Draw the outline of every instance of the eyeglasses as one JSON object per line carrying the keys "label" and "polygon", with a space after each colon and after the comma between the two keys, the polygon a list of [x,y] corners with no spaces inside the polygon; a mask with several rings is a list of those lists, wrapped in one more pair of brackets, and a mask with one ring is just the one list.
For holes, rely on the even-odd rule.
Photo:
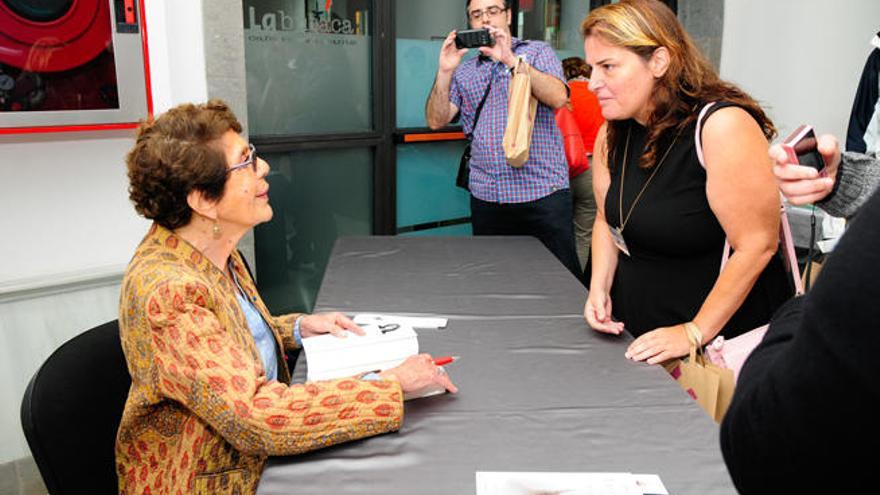
{"label": "eyeglasses", "polygon": [[495,17],[508,10],[509,9],[496,6],[491,6],[484,10],[475,10],[468,13],[468,16],[471,21],[479,21],[484,15],[488,17]]}
{"label": "eyeglasses", "polygon": [[249,166],[251,166],[253,171],[256,173],[257,171],[257,157],[255,147],[252,143],[249,147],[248,157],[242,162],[231,167],[227,170],[227,174],[231,173],[239,169]]}

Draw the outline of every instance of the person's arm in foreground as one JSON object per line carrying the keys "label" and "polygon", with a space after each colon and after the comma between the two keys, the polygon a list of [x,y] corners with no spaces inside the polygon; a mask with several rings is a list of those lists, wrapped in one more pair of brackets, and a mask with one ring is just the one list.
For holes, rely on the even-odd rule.
{"label": "person's arm in foreground", "polygon": [[841,154],[838,141],[835,137],[826,134],[818,137],[818,150],[825,160],[826,170],[821,174],[813,168],[789,163],[789,158],[780,145],[775,145],[770,148],[770,155],[774,162],[773,172],[777,180],[780,190],[791,204],[800,205],[814,203],[833,216],[840,217],[849,217],[855,214],[871,195],[880,183],[880,159],[871,155],[849,152]]}

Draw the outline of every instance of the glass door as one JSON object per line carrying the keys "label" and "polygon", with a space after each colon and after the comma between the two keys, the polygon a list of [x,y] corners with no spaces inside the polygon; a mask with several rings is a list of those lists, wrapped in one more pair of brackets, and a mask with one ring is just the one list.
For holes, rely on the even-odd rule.
{"label": "glass door", "polygon": [[383,50],[376,37],[376,9],[372,0],[243,0],[247,81],[249,134],[260,153],[272,166],[268,179],[274,218],[255,229],[256,274],[264,300],[273,312],[311,311],[335,240],[342,235],[367,235],[384,230],[377,222],[376,189],[381,168],[376,165],[387,151],[383,129],[388,127],[381,110],[386,105],[381,88],[386,82],[378,56]]}
{"label": "glass door", "polygon": [[467,28],[464,2],[439,2],[432,0],[409,0],[396,3],[395,19],[396,87],[396,233],[403,235],[471,235],[469,194],[454,185],[460,158],[466,143],[458,125],[441,132],[433,132],[427,128],[424,110],[438,66],[439,51],[444,39],[451,30]]}

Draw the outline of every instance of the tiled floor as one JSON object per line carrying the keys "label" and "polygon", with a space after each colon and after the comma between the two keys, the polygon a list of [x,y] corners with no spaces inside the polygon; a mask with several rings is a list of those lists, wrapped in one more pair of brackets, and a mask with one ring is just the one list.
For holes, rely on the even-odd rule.
{"label": "tiled floor", "polygon": [[46,495],[47,491],[40,476],[36,465],[31,457],[29,457],[6,463],[0,465],[0,495]]}

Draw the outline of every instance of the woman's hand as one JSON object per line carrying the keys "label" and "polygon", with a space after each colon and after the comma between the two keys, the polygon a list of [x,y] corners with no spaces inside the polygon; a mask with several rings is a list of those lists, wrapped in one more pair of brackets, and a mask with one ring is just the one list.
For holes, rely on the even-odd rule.
{"label": "woman's hand", "polygon": [[817,149],[822,156],[826,165],[825,170],[821,173],[812,168],[791,163],[787,154],[779,144],[770,147],[769,154],[774,163],[773,171],[780,189],[791,204],[798,205],[808,204],[824,199],[833,189],[840,160],[840,150],[838,142],[834,136],[828,134],[819,136]]}
{"label": "woman's hand", "polygon": [[442,368],[434,364],[432,356],[428,354],[420,354],[415,356],[411,356],[398,366],[379,373],[381,379],[392,380],[399,382],[404,393],[416,392],[432,385],[440,385],[450,392],[457,393],[458,389],[451,381],[449,377]]}
{"label": "woman's hand", "polygon": [[337,337],[342,338],[347,336],[347,330],[358,335],[364,335],[363,329],[356,324],[349,318],[343,314],[338,312],[331,313],[322,313],[305,316],[301,321],[300,330],[302,338],[306,338],[322,334],[330,333]]}
{"label": "woman's hand", "polygon": [[635,361],[645,361],[649,364],[657,364],[675,358],[687,355],[690,351],[691,344],[684,324],[667,327],[662,327],[646,333],[637,338],[629,347],[624,356]]}
{"label": "woman's hand", "polygon": [[613,321],[611,317],[612,313],[612,305],[611,300],[606,292],[597,290],[590,290],[584,309],[584,317],[591,328],[600,332],[618,335],[624,330],[624,323]]}

